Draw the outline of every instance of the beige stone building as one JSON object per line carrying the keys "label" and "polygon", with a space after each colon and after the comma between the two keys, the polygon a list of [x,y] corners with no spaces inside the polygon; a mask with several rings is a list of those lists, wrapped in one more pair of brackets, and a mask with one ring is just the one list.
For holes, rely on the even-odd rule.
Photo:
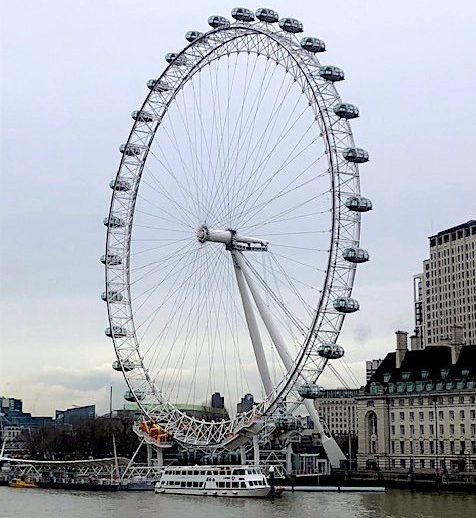
{"label": "beige stone building", "polygon": [[356,436],[358,431],[357,420],[357,397],[359,389],[340,388],[338,389],[331,389],[323,390],[320,397],[316,401],[316,407],[322,420],[334,437],[341,437]]}
{"label": "beige stone building", "polygon": [[421,349],[408,350],[407,333],[400,331],[396,333],[396,351],[388,354],[367,384],[364,391],[357,399],[357,418],[359,430],[358,465],[359,469],[406,470],[425,470],[476,471],[476,346],[463,344],[461,328],[449,328],[452,335],[450,342]]}
{"label": "beige stone building", "polygon": [[429,258],[423,262],[423,272],[414,277],[415,332],[416,336],[412,344],[412,348],[419,349],[431,345],[440,344],[450,339],[452,325],[462,325],[464,344],[476,344],[476,220],[471,220],[463,224],[440,232],[429,238]]}

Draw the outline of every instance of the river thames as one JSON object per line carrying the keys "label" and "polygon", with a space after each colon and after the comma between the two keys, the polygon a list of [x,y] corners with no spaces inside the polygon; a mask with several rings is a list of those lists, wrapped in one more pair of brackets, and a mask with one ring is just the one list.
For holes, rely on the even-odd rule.
{"label": "river thames", "polygon": [[457,493],[420,493],[396,490],[390,490],[385,493],[285,493],[283,497],[273,500],[231,499],[156,495],[148,492],[126,492],[108,493],[37,489],[16,489],[0,486],[0,518],[107,518],[131,518],[137,516],[177,518],[380,518],[474,518],[476,514],[476,495]]}

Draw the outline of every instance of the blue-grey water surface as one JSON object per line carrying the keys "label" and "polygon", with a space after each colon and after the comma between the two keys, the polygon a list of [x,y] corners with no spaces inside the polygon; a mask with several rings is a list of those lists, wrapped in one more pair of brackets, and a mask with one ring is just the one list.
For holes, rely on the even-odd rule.
{"label": "blue-grey water surface", "polygon": [[36,489],[18,489],[0,486],[0,518],[133,518],[140,517],[155,518],[369,518],[476,518],[476,495],[453,493],[420,493],[392,490],[385,493],[285,493],[283,497],[275,500],[255,500],[159,495],[147,492],[130,492],[102,493],[75,491]]}

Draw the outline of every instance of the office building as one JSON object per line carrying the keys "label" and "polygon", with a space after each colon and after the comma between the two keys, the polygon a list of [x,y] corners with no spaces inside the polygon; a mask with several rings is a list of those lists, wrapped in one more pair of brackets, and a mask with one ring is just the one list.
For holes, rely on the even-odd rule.
{"label": "office building", "polygon": [[433,345],[439,345],[451,339],[451,328],[455,325],[462,326],[464,345],[476,344],[476,220],[471,220],[465,223],[440,232],[429,238],[429,258],[423,262],[423,272],[414,277],[415,334],[412,340],[412,349],[416,350]]}

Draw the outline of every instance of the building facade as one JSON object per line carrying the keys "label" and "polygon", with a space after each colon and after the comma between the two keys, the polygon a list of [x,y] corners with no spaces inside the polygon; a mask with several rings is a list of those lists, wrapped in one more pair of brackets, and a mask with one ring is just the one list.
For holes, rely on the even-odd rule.
{"label": "building facade", "polygon": [[476,471],[476,346],[457,343],[462,334],[453,329],[453,338],[449,344],[437,345],[423,349],[408,350],[407,333],[400,331],[396,332],[397,342],[396,351],[388,354],[357,399],[357,413],[359,432],[358,469],[406,470]]}
{"label": "building facade", "polygon": [[334,389],[322,390],[320,398],[315,400],[315,406],[319,413],[321,419],[326,425],[331,434],[335,437],[353,436],[357,435],[358,428],[357,423],[357,396],[360,389],[352,389],[343,388],[339,389]]}
{"label": "building facade", "polygon": [[451,327],[455,325],[462,326],[464,345],[476,344],[476,220],[471,220],[463,224],[440,232],[429,238],[429,258],[423,262],[423,272],[414,277],[415,332],[417,338],[413,344],[415,348],[422,348],[432,345],[437,345],[449,340]]}

